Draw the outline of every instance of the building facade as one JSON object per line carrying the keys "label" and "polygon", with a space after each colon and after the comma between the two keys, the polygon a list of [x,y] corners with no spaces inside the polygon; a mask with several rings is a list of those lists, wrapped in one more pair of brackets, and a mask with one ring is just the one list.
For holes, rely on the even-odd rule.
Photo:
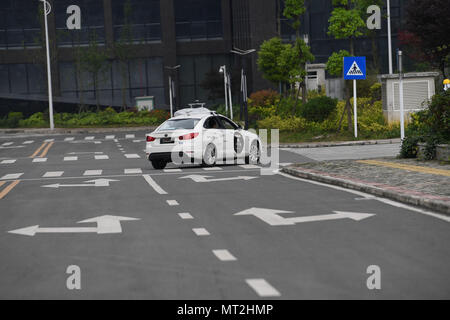
{"label": "building facade", "polygon": [[[279,35],[286,41],[295,39],[295,33],[287,20],[282,17],[283,0],[49,0],[52,10],[49,16],[49,29],[54,97],[56,104],[100,104],[104,106],[133,106],[135,97],[144,96],[154,96],[157,108],[168,108],[169,74],[174,78],[176,103],[179,107],[195,100],[207,100],[211,97],[203,85],[208,73],[218,72],[220,65],[227,65],[231,69],[239,69],[244,65],[249,76],[249,92],[273,86],[262,78],[256,67],[256,52],[243,59],[229,52],[233,48],[246,49],[258,49],[263,41]],[[44,105],[47,97],[42,5],[36,0],[2,0],[0,7],[0,104],[4,106],[41,100]],[[308,9],[302,20],[301,34],[307,34],[317,63],[323,63],[334,50],[347,49],[347,42],[332,39],[327,33],[329,16],[332,9],[331,0],[306,1]],[[384,20],[382,29],[372,37],[356,40],[356,54],[368,56],[370,61],[376,61],[382,73],[387,71],[387,48],[386,25]],[[391,0],[391,11],[394,41],[394,48],[403,13],[403,8],[400,0]],[[66,23],[69,16],[67,9],[72,4],[81,8],[81,30],[68,30]],[[169,69],[177,65],[182,66],[175,71]],[[375,41],[378,52],[372,48]]]}

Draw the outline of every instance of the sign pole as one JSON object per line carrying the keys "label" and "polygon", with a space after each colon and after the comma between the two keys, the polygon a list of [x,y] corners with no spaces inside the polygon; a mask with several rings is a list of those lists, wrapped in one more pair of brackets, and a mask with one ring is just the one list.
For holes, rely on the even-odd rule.
{"label": "sign pole", "polygon": [[353,86],[354,104],[354,133],[356,139],[358,137],[357,120],[357,84],[356,80],[353,80]]}
{"label": "sign pole", "polygon": [[402,51],[398,51],[399,65],[399,94],[400,114],[400,118],[401,138],[402,141],[405,137],[405,133],[404,112],[404,102],[403,87],[403,83],[402,62]]}
{"label": "sign pole", "polygon": [[170,114],[172,118],[173,116],[173,104],[172,87],[172,79],[170,74],[169,76],[169,88],[170,104]]}

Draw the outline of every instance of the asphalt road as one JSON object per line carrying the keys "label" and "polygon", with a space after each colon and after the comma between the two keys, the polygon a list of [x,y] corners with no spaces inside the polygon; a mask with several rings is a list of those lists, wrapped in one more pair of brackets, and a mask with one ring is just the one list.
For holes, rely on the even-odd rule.
{"label": "asphalt road", "polygon": [[[126,133],[0,137],[0,298],[5,299],[255,299],[408,299],[450,299],[450,232],[449,218],[356,192],[279,175],[261,175],[258,166],[221,166],[217,168],[189,167],[178,168],[171,166],[165,171],[153,171],[143,152],[145,145],[143,132]],[[305,154],[298,150],[280,150],[280,164],[320,160],[324,151],[317,149]],[[330,156],[341,153],[359,154],[361,157],[393,151],[354,146],[353,152],[336,146]],[[81,290],[68,290],[66,283],[70,275],[65,272],[73,264],[81,269]],[[380,268],[381,289],[369,290],[367,286],[367,268],[374,265]],[[140,219],[119,222],[108,218],[82,223],[78,222],[106,215]],[[371,214],[358,221],[341,213]]]}

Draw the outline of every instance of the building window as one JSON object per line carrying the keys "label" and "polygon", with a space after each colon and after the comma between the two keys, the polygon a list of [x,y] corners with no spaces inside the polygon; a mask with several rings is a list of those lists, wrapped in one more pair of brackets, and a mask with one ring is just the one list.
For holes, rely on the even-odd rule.
{"label": "building window", "polygon": [[198,40],[217,39],[223,37],[222,14],[221,9],[221,0],[174,0],[175,9],[176,31],[176,36],[177,40]]}
{"label": "building window", "polygon": [[0,94],[16,94],[20,95],[37,94],[45,94],[47,86],[45,68],[44,64],[2,64],[0,67]]}
{"label": "building window", "polygon": [[0,10],[0,48],[5,49],[22,49],[25,47],[34,47],[41,46],[41,35],[39,13],[40,15],[40,8],[42,9],[38,1],[28,1],[2,0]]}
{"label": "building window", "polygon": [[[54,3],[53,8],[55,15],[57,34],[56,33],[58,46],[71,46],[86,45],[93,40],[100,44],[105,44],[105,35],[103,1],[93,0],[59,0]],[[81,30],[68,30],[66,24],[68,16],[66,8],[71,5],[78,5],[81,10]]]}
{"label": "building window", "polygon": [[122,40],[122,41],[138,43],[145,43],[157,41],[161,41],[161,28],[160,5],[160,0],[113,0],[112,4],[114,31],[114,39],[117,41]]}

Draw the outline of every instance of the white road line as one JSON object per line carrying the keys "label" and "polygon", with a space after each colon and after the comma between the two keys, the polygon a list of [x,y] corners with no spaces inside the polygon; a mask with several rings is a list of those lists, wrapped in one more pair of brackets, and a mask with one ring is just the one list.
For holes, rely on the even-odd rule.
{"label": "white road line", "polygon": [[136,169],[124,169],[124,174],[142,174],[142,169],[138,168],[134,168]]}
{"label": "white road line", "polygon": [[187,220],[188,219],[194,219],[192,215],[189,213],[178,213],[178,215],[179,215],[181,219]]}
{"label": "white road line", "polygon": [[203,168],[203,170],[208,171],[219,171],[223,170],[222,168],[218,167],[207,167]]}
{"label": "white road line", "polygon": [[47,162],[48,159],[46,158],[34,158],[32,162],[34,163],[38,163]]}
{"label": "white road line", "polygon": [[125,157],[129,159],[133,159],[142,158],[137,154],[125,154]]}
{"label": "white road line", "polygon": [[21,144],[30,144],[34,143],[34,140],[29,140],[31,141],[26,141]]}
{"label": "white road line", "polygon": [[2,180],[17,179],[21,177],[24,173],[14,173],[12,174],[7,174],[0,178]]}
{"label": "white road line", "polygon": [[194,233],[198,236],[208,236],[211,234],[204,228],[194,228],[192,229]]}
{"label": "white road line", "polygon": [[102,174],[102,170],[86,170],[83,175],[86,176],[91,176],[100,175]]}
{"label": "white road line", "polygon": [[45,177],[61,177],[63,175],[64,171],[56,171],[54,172],[47,172],[42,176]]}
{"label": "white road line", "polygon": [[12,164],[16,162],[16,159],[11,159],[9,160],[4,160],[0,162],[0,164]]}
{"label": "white road line", "polygon": [[65,141],[72,141],[76,138],[72,137],[68,137],[63,140]]}
{"label": "white road line", "polygon": [[127,139],[134,139],[135,138],[135,134],[128,134],[124,137]]}
{"label": "white road line", "polygon": [[278,291],[272,286],[264,279],[246,279],[246,283],[261,297],[277,297],[281,296],[280,292]]}
{"label": "white road line", "polygon": [[224,249],[219,249],[221,250],[214,250],[212,251],[217,258],[222,261],[235,261],[237,260],[229,251]]}
{"label": "white road line", "polygon": [[2,146],[9,146],[13,144],[13,142],[5,142],[7,143],[3,143]]}
{"label": "white road line", "polygon": [[168,173],[175,172],[182,172],[182,170],[180,169],[164,169],[163,171]]}
{"label": "white road line", "polygon": [[150,175],[143,175],[144,178],[147,182],[157,193],[162,194],[169,194],[164,190],[152,179]]}
{"label": "white road line", "polygon": [[248,164],[249,165],[239,165],[239,167],[246,169],[258,169],[262,168],[260,166]]}
{"label": "white road line", "polygon": [[63,161],[77,161],[78,159],[78,157],[76,156],[70,156],[68,157],[64,157]]}
{"label": "white road line", "polygon": [[115,139],[115,135],[108,135],[106,136],[105,137],[106,140],[111,140]]}
{"label": "white road line", "polygon": [[175,200],[167,200],[168,205],[171,206],[177,206],[180,204]]}
{"label": "white road line", "polygon": [[95,160],[108,160],[109,158],[109,156],[107,155],[95,155]]}
{"label": "white road line", "polygon": [[56,139],[47,139],[45,140],[43,141],[45,142],[52,142]]}
{"label": "white road line", "polygon": [[86,139],[84,140],[93,140],[96,138],[93,136],[89,136],[84,138]]}

